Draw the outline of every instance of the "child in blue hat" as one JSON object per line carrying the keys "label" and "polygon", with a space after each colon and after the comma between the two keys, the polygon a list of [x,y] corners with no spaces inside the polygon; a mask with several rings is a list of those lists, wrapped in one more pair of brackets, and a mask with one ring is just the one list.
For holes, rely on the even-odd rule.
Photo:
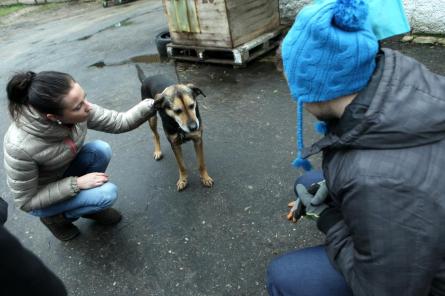
{"label": "child in blue hat", "polygon": [[[445,233],[442,225],[445,218],[445,184],[443,177],[445,158],[445,77],[433,73],[419,62],[396,51],[386,48],[379,50],[378,41],[384,34],[377,38],[373,24],[371,2],[363,0],[326,0],[316,2],[302,9],[282,45],[283,65],[291,95],[297,104],[297,129],[298,153],[293,165],[309,170],[311,166],[307,158],[319,152],[323,153],[322,172],[313,170],[297,179],[295,189],[297,200],[292,206],[291,219],[297,221],[301,215],[316,219],[318,229],[326,235],[326,245],[290,252],[273,260],[267,269],[267,287],[270,295],[322,296],[355,295],[394,296],[445,295]],[[311,146],[304,148],[302,130],[303,108],[325,123],[324,137]]]}

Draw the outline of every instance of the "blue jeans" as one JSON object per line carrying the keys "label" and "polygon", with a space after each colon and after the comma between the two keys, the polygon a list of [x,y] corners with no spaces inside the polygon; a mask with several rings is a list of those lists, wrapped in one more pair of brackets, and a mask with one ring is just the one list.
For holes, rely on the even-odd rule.
{"label": "blue jeans", "polygon": [[[113,205],[117,198],[117,186],[108,182],[100,186],[90,189],[80,191],[77,195],[70,199],[39,210],[34,210],[30,212],[33,216],[43,217],[52,216],[63,213],[67,219],[74,220],[84,215],[101,211]],[[99,140],[95,140],[84,145],[79,152],[76,157],[72,162],[70,166],[64,174],[64,177],[73,176],[80,176],[94,172],[105,172],[111,158],[111,149],[108,143]]]}
{"label": "blue jeans", "polygon": [[[267,272],[267,288],[270,296],[352,296],[352,292],[346,283],[343,277],[332,265],[328,258],[326,250],[324,246],[319,246],[293,251],[278,257],[273,260],[268,267]],[[311,171],[297,179],[294,188],[298,183],[308,187],[312,184],[323,180],[323,176],[321,171]]]}

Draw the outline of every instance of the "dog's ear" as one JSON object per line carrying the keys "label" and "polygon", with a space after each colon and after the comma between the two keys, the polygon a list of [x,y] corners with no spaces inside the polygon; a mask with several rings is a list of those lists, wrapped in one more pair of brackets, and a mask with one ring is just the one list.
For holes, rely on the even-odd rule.
{"label": "dog's ear", "polygon": [[165,107],[167,103],[164,95],[162,93],[160,94],[156,94],[155,96],[153,105],[156,110],[162,109],[165,108]]}
{"label": "dog's ear", "polygon": [[201,89],[196,86],[193,84],[187,84],[187,88],[188,87],[192,90],[195,97],[196,97],[200,95],[204,96],[205,98],[206,96]]}

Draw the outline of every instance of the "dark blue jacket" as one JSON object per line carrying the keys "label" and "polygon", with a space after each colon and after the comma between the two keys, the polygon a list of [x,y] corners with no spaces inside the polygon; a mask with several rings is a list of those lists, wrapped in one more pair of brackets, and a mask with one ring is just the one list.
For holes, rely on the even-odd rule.
{"label": "dark blue jacket", "polygon": [[332,262],[344,276],[355,296],[404,296],[445,295],[445,77],[432,73],[417,61],[393,50],[384,49],[379,65],[369,84],[356,99],[369,101],[369,106],[349,130],[340,133],[330,132],[322,139],[304,152],[305,157],[323,150],[323,169],[329,190],[340,211],[327,211],[318,221],[319,228],[326,233],[328,254]]}

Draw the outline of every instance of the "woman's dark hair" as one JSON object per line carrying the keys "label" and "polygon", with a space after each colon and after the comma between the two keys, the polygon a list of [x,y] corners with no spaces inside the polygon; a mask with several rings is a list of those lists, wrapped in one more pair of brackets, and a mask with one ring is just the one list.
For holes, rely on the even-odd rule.
{"label": "woman's dark hair", "polygon": [[7,94],[9,102],[8,108],[11,115],[14,120],[17,120],[24,107],[31,106],[41,113],[49,114],[62,115],[63,106],[62,104],[62,100],[70,91],[75,81],[70,75],[65,73],[52,71],[44,71],[37,74],[31,71],[15,74],[10,80],[7,85]]}

